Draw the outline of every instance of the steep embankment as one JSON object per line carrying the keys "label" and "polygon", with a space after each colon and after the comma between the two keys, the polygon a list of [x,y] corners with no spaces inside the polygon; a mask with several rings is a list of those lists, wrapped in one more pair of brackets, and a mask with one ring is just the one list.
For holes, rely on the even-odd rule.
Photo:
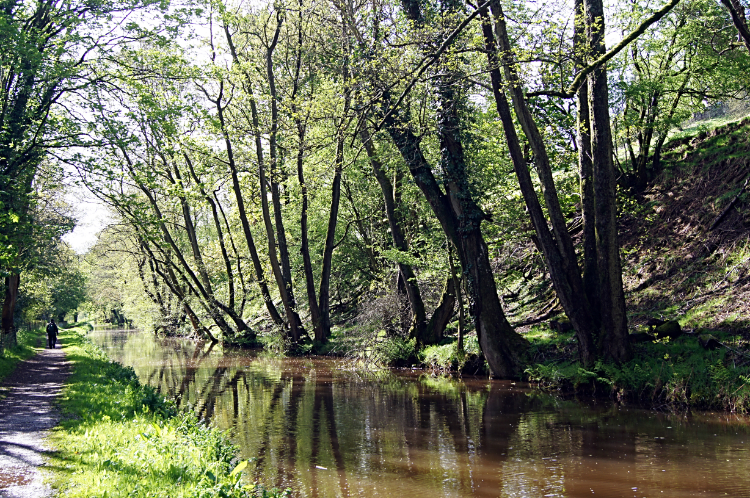
{"label": "steep embankment", "polygon": [[[620,231],[623,259],[623,274],[631,332],[633,341],[634,359],[621,365],[603,362],[584,368],[576,360],[576,347],[572,332],[556,333],[539,326],[531,331],[534,359],[526,372],[528,379],[544,388],[582,390],[640,402],[652,407],[716,409],[750,413],[750,241],[750,190],[745,187],[750,176],[750,119],[670,143],[664,155],[663,169],[642,195],[621,195],[621,222]],[[678,320],[684,330],[697,333],[680,335],[671,323],[659,338],[649,335],[654,320]]]}
{"label": "steep embankment", "polygon": [[624,280],[631,317],[630,324],[637,327],[651,317],[666,319],[679,319],[683,327],[720,330],[750,338],[750,188],[744,188],[750,175],[750,118],[671,143],[664,154],[663,170],[642,196],[625,200],[621,228],[621,239],[624,257]]}

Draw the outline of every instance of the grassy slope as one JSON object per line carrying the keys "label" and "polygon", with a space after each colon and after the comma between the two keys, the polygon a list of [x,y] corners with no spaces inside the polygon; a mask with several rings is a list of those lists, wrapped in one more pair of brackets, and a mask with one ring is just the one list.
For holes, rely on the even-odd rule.
{"label": "grassy slope", "polygon": [[18,363],[26,359],[30,358],[36,354],[36,347],[44,345],[44,332],[41,328],[36,330],[22,330],[18,331],[18,346],[4,350],[3,354],[0,358],[0,381],[6,378],[15,368]]}
{"label": "grassy slope", "polygon": [[201,423],[191,414],[178,412],[150,387],[139,384],[133,370],[112,362],[85,338],[85,328],[61,330],[61,340],[68,359],[73,363],[73,372],[66,384],[61,403],[64,419],[52,436],[54,446],[60,449],[52,455],[50,466],[54,471],[53,485],[59,490],[61,496],[76,497],[231,497],[278,496],[259,487],[242,483],[239,470],[235,473],[235,452],[226,435]]}
{"label": "grassy slope", "polygon": [[631,200],[622,219],[621,238],[624,256],[624,281],[631,317],[631,325],[639,325],[647,316],[678,320],[688,328],[708,328],[746,337],[750,332],[750,189],[740,196],[740,200],[714,230],[708,230],[714,220],[734,198],[750,174],[750,121],[744,120],[698,135],[671,142],[665,155],[664,170],[642,197]]}
{"label": "grassy slope", "polygon": [[[635,197],[622,196],[621,239],[623,257],[623,277],[632,332],[645,331],[647,318],[678,320],[685,330],[698,333],[675,339],[634,345],[636,359],[622,366],[600,363],[588,370],[573,361],[576,349],[572,333],[559,335],[544,326],[535,326],[527,335],[534,345],[536,365],[526,370],[529,378],[544,387],[554,389],[565,387],[603,392],[624,399],[636,399],[654,406],[686,406],[742,412],[750,411],[750,190],[740,196],[739,201],[715,229],[710,230],[713,221],[737,195],[750,174],[750,119],[670,142],[664,157],[664,169],[643,195]],[[698,343],[696,334],[710,333],[727,346],[711,351],[704,350]]]}

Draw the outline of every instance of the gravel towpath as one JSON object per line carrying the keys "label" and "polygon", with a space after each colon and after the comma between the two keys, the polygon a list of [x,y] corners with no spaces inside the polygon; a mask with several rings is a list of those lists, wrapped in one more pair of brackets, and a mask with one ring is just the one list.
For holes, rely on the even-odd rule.
{"label": "gravel towpath", "polygon": [[69,373],[69,366],[58,342],[57,349],[42,349],[36,356],[19,364],[16,369],[3,383],[7,396],[0,400],[0,497],[44,498],[52,496],[52,489],[45,484],[41,469],[44,464],[45,453],[51,449],[44,444],[50,429],[56,425],[60,418],[55,402],[62,389],[64,381]]}

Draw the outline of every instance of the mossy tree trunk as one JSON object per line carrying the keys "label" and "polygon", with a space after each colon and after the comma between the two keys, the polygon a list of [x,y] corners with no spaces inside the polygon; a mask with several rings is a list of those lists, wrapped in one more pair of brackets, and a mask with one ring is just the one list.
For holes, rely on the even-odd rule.
{"label": "mossy tree trunk", "polygon": [[[449,64],[441,64],[436,79],[436,90],[439,99],[438,120],[438,135],[441,152],[440,164],[443,175],[442,183],[447,191],[441,189],[420,147],[418,139],[397,109],[389,113],[383,122],[406,163],[415,182],[425,196],[445,233],[458,249],[459,258],[466,277],[470,302],[470,310],[475,323],[478,339],[493,376],[508,378],[517,376],[520,372],[527,343],[510,325],[501,307],[489,258],[489,252],[481,231],[481,223],[486,216],[474,200],[469,186],[463,147],[460,136],[460,76]],[[420,3],[415,0],[403,0],[402,5],[407,16],[413,23],[414,29],[419,29],[423,23]],[[442,7],[451,13],[456,6],[449,2]]]}
{"label": "mossy tree trunk", "polygon": [[[592,160],[594,182],[596,243],[599,286],[598,292],[600,321],[598,350],[601,355],[618,362],[628,361],[633,355],[628,338],[626,311],[622,280],[617,225],[615,170],[612,154],[612,140],[610,122],[607,75],[606,66],[602,65],[593,70],[588,76]],[[604,9],[602,0],[584,0],[588,37],[592,58],[597,59],[606,52],[604,36]]]}

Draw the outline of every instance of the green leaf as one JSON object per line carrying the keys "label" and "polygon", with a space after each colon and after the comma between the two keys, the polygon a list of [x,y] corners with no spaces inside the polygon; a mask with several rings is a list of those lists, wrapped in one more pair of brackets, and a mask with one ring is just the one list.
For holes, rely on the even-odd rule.
{"label": "green leaf", "polygon": [[247,466],[248,465],[248,461],[247,460],[243,460],[229,473],[230,477],[232,477],[238,474],[244,470]]}

